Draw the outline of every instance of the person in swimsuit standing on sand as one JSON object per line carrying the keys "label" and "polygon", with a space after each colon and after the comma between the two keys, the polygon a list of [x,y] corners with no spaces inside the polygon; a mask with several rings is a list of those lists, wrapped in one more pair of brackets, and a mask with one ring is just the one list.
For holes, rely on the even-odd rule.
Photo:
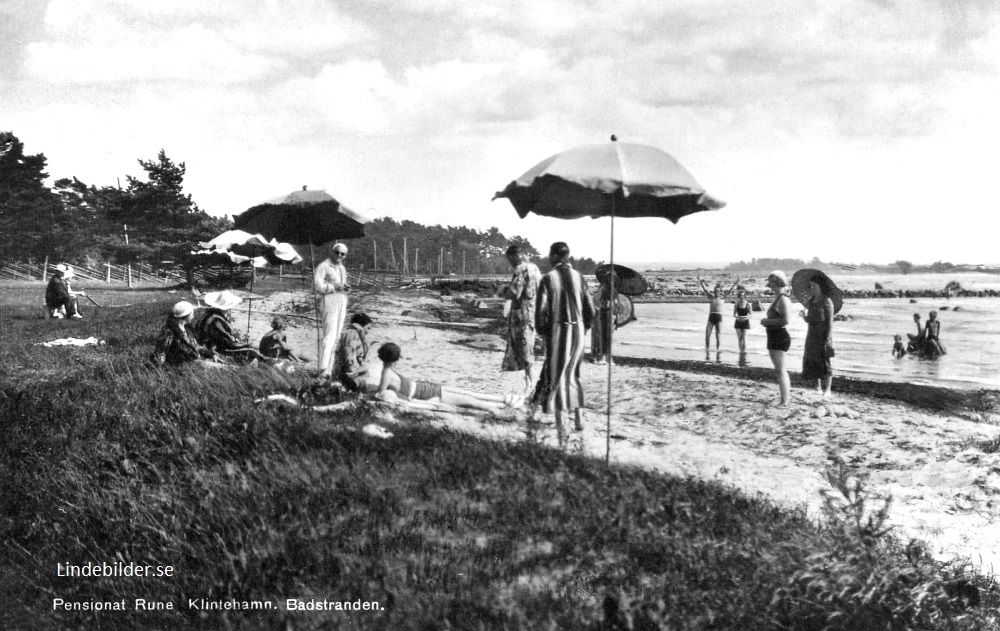
{"label": "person in swimsuit standing on sand", "polygon": [[783,271],[776,270],[767,277],[767,287],[776,295],[765,316],[760,322],[767,332],[767,348],[776,372],[779,386],[780,398],[779,406],[784,407],[788,405],[790,400],[790,381],[785,364],[786,354],[790,347],[791,340],[786,328],[789,322],[791,303],[788,297],[789,285],[787,277]]}
{"label": "person in swimsuit standing on sand", "polygon": [[713,291],[709,291],[705,281],[698,277],[699,282],[703,291],[710,301],[710,312],[708,318],[705,335],[706,361],[710,359],[710,346],[711,332],[715,330],[717,362],[720,358],[720,325],[722,321],[724,305],[726,297],[735,289],[739,282],[738,277],[731,288],[722,294],[722,287],[721,283],[717,283]]}

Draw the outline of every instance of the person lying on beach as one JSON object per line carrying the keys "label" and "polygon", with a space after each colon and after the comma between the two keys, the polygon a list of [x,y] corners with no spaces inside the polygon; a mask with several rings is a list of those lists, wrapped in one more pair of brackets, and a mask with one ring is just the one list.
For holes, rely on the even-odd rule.
{"label": "person lying on beach", "polygon": [[946,352],[940,342],[939,336],[940,334],[940,321],[937,320],[937,311],[929,311],[928,320],[924,332],[924,354],[935,356],[945,354]]}
{"label": "person lying on beach", "polygon": [[894,344],[892,350],[894,357],[899,358],[904,356],[907,352],[907,351],[902,342],[902,336],[897,333],[894,337]]}
{"label": "person lying on beach", "polygon": [[710,310],[705,333],[705,338],[706,360],[709,360],[710,340],[712,331],[714,330],[716,341],[716,349],[717,357],[720,352],[720,325],[722,321],[724,305],[726,297],[736,288],[739,283],[738,277],[731,288],[723,293],[721,282],[717,283],[713,291],[709,291],[705,281],[698,277],[699,282],[702,290],[709,299]]}
{"label": "person lying on beach", "polygon": [[274,359],[285,359],[298,362],[312,361],[308,358],[302,357],[288,346],[285,332],[286,324],[284,320],[280,317],[275,317],[271,323],[272,329],[266,333],[262,337],[259,344],[259,351],[264,357]]}
{"label": "person lying on beach", "polygon": [[401,349],[397,344],[389,342],[380,346],[377,355],[384,364],[377,393],[378,397],[394,396],[405,401],[429,401],[438,400],[442,403],[457,407],[463,407],[489,411],[497,411],[507,407],[520,407],[524,400],[514,397],[468,392],[426,381],[412,380],[396,372],[395,367],[401,356]]}

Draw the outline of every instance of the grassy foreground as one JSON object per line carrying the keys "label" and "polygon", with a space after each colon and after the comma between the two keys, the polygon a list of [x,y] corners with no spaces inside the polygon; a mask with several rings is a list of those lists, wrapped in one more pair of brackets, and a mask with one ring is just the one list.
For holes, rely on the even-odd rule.
{"label": "grassy foreground", "polygon": [[[788,511],[707,482],[614,467],[529,443],[501,444],[423,427],[416,418],[386,426],[394,435],[386,440],[358,430],[379,418],[378,409],[364,405],[348,417],[254,406],[254,396],[305,387],[304,378],[263,368],[166,370],[149,368],[144,362],[167,307],[179,297],[163,292],[129,292],[127,308],[90,309],[83,321],[41,321],[37,287],[6,291],[0,305],[0,629],[315,629],[338,628],[433,629],[996,629],[998,598],[994,582],[957,565],[930,561],[917,543],[899,543],[883,528],[887,509],[841,472],[832,472],[827,520],[818,526],[798,511]],[[173,565],[175,576],[154,578],[71,578],[57,576],[57,563],[88,563]],[[375,611],[287,611],[285,599],[377,603]],[[273,610],[199,610],[189,600],[274,602]],[[126,601],[125,611],[54,611],[54,598],[70,602]],[[42,348],[35,343],[61,336],[106,339],[104,347]],[[173,603],[174,610],[135,611],[134,599]]]}

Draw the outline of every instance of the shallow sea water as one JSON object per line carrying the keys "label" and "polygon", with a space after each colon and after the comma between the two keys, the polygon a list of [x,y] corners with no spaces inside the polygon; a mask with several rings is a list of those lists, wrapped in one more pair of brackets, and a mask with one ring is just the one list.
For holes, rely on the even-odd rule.
{"label": "shallow sea water", "polygon": [[[846,300],[840,313],[853,319],[834,323],[833,337],[836,355],[833,361],[835,373],[871,380],[883,380],[935,385],[959,389],[1000,388],[1000,298],[921,298],[915,304],[904,298]],[[639,303],[635,305],[636,320],[615,333],[615,353],[626,356],[668,359],[705,360],[704,338],[708,307],[707,301],[702,303]],[[941,339],[947,351],[947,355],[935,360],[923,360],[913,356],[896,359],[891,352],[894,334],[902,334],[905,344],[906,334],[917,332],[911,316],[919,312],[924,322],[930,310],[937,310],[941,325]],[[752,323],[747,335],[747,363],[752,366],[771,367],[767,352],[765,333],[759,322],[764,313],[752,312]],[[721,326],[721,363],[738,363],[738,349],[731,302],[727,306]],[[805,321],[796,316],[788,327],[792,339],[789,368],[796,373],[800,368],[806,330]],[[712,335],[710,361],[716,361],[715,339]],[[793,315],[803,307],[793,302]]]}

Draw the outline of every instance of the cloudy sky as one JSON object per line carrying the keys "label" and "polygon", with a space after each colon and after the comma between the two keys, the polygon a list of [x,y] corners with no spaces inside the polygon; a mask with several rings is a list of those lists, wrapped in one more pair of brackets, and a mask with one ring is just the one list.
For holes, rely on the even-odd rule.
{"label": "cloudy sky", "polygon": [[72,176],[102,186],[142,172],[136,159],[153,159],[161,148],[187,167],[186,190],[210,214],[229,215],[303,185],[323,189],[368,214],[435,224],[465,225],[527,236],[540,250],[556,239],[569,242],[575,254],[608,258],[608,220],[518,219],[507,200],[490,201],[493,194],[543,158],[576,145],[603,142],[614,132],[621,140],[661,147],[679,160],[710,193],[729,202],[721,211],[690,216],[675,226],[664,220],[624,220],[616,223],[616,259],[630,261],[721,261],[775,256],[846,262],[1000,262],[996,192],[1000,169],[1000,5],[994,0],[781,0],[748,3],[729,0],[378,0],[362,2],[331,0],[0,0],[0,130],[14,131],[29,153],[45,153],[52,178]]}

